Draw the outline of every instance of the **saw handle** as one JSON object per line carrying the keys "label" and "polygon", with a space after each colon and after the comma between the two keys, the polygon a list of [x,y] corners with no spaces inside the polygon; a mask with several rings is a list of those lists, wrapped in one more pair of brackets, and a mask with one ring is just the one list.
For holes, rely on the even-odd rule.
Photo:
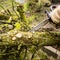
{"label": "saw handle", "polygon": [[[52,5],[50,8],[51,12],[56,8],[57,8],[58,5]],[[48,18],[52,18],[50,16],[50,11],[49,13],[46,9],[45,13],[47,14]]]}
{"label": "saw handle", "polygon": [[52,11],[59,5],[52,5],[50,8],[51,12]]}

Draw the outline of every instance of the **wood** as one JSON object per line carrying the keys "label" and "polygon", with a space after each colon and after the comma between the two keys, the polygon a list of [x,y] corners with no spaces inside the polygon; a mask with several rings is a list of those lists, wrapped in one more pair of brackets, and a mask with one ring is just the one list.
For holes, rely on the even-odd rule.
{"label": "wood", "polygon": [[[32,58],[31,56],[31,60],[33,59],[36,53],[40,48],[44,46],[48,46],[53,45],[60,44],[60,32],[24,32],[13,30],[12,31],[2,34],[0,34],[0,51],[1,49],[0,56],[3,57],[7,57],[3,59],[7,59],[8,57],[6,56],[12,56],[10,55],[16,54],[17,55],[18,53],[18,57],[17,57],[18,59],[20,55],[20,51],[21,53],[23,49],[24,51],[24,49],[28,51],[29,51],[29,48],[33,46],[34,46],[34,52],[31,54]],[[26,53],[29,54],[27,51]],[[29,57],[29,59],[30,59],[30,58]],[[24,54],[25,54],[25,53],[24,53]],[[30,56],[30,55],[29,55],[29,56]]]}
{"label": "wood", "polygon": [[59,56],[60,58],[60,51],[56,49],[51,46],[45,46],[41,49],[50,56],[52,56],[57,59]]}
{"label": "wood", "polygon": [[53,32],[55,33],[51,32],[34,32],[36,33],[30,32],[26,32],[14,31],[15,32],[10,31],[10,32],[2,34],[0,34],[0,46],[7,45],[17,45],[21,44],[22,41],[24,46],[25,45],[29,46],[34,45],[39,47],[53,45],[60,44],[60,32]]}

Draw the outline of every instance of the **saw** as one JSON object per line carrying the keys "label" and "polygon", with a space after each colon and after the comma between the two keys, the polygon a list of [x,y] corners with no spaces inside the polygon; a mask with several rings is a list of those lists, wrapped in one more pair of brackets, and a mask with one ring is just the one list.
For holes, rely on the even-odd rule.
{"label": "saw", "polygon": [[39,23],[39,24],[31,29],[30,32],[36,31],[43,27],[44,26],[49,22],[52,22],[51,17],[49,15],[48,11],[46,11],[48,18],[47,18]]}
{"label": "saw", "polygon": [[[30,32],[36,31],[43,27],[44,26],[49,22],[52,22],[54,25],[55,23],[54,21],[53,23],[50,13],[46,10],[45,13],[47,14],[48,18],[42,21],[36,26],[31,29]],[[54,12],[55,7],[57,10],[56,6],[57,7],[56,5],[53,5],[50,7],[51,13],[55,13]],[[54,15],[54,17],[55,17],[55,16]]]}

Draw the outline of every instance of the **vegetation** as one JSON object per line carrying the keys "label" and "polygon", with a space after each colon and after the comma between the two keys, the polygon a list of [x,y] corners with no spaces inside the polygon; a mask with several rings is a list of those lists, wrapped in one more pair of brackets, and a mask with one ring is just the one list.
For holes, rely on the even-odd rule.
{"label": "vegetation", "polygon": [[46,55],[43,51],[42,52],[40,48],[47,45],[53,45],[60,44],[60,32],[53,32],[53,33],[49,31],[48,32],[44,30],[44,32],[28,32],[31,28],[35,26],[39,21],[43,20],[46,16],[47,15],[43,12],[47,9],[48,9],[47,7],[51,5],[51,2],[48,0],[35,0],[31,1],[33,0],[28,0],[25,4],[21,4],[16,2],[13,0],[0,0],[1,1],[0,8],[0,12],[1,10],[0,15],[0,22],[1,20],[0,25],[0,60],[48,60],[47,53]]}

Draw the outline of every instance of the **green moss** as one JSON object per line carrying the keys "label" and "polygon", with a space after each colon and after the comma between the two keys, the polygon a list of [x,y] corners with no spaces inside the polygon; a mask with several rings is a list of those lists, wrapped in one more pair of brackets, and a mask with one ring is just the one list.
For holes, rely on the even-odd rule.
{"label": "green moss", "polygon": [[0,20],[8,20],[9,18],[9,16],[7,15],[3,15],[5,14],[0,13]]}

